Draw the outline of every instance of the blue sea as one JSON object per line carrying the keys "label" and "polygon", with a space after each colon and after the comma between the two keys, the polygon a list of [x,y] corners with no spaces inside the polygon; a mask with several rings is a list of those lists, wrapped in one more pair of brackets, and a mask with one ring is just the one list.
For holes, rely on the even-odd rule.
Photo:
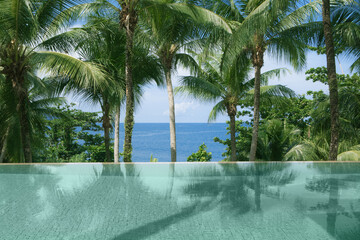
{"label": "blue sea", "polygon": [[[224,140],[230,137],[226,131],[227,124],[223,123],[176,123],[177,145],[177,162],[185,162],[191,154],[198,151],[199,146],[204,143],[208,146],[208,152],[212,152],[212,161],[219,161],[223,159],[221,155],[225,150],[225,145],[213,141],[214,137],[218,137]],[[168,123],[137,123],[134,125],[133,136],[133,153],[132,158],[133,162],[149,162],[151,154],[161,162],[170,162],[170,148],[169,125]],[[124,137],[124,127],[121,123],[120,130],[120,151],[122,152]]]}

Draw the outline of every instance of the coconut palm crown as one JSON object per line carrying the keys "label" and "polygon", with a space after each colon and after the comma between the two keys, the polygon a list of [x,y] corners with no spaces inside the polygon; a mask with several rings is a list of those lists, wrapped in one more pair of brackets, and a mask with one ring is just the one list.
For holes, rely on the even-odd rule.
{"label": "coconut palm crown", "polygon": [[[108,85],[103,88],[84,88],[75,82],[68,79],[61,79],[59,87],[59,91],[66,90],[67,93],[71,92],[93,104],[100,104],[103,114],[102,118],[104,130],[106,157],[105,161],[111,161],[110,150],[111,113],[115,111],[119,113],[119,109],[125,97],[125,93],[126,89],[125,84],[125,31],[118,28],[118,22],[114,21],[114,17],[95,14],[88,18],[88,23],[80,28],[74,28],[59,35],[55,38],[49,40],[43,45],[51,45],[62,51],[76,51],[83,61],[96,63],[104,72],[108,81]],[[133,77],[134,81],[134,87],[133,89],[136,102],[140,101],[143,86],[153,81],[160,86],[163,82],[161,65],[157,58],[151,55],[149,49],[138,43],[137,37],[135,40],[136,44],[133,49],[133,60],[132,64],[134,71]],[[119,147],[117,142],[114,147],[114,151]],[[113,161],[119,162],[118,157]],[[117,123],[115,130],[119,127]],[[115,135],[115,140],[119,137]]]}
{"label": "coconut palm crown", "polygon": [[299,69],[305,65],[306,54],[307,48],[302,33],[314,28],[313,24],[309,24],[319,10],[320,5],[318,1],[300,5],[295,1],[286,1],[280,0],[270,1],[266,0],[260,1],[251,0],[249,1],[242,1],[236,4],[232,0],[227,4],[222,2],[216,5],[216,11],[232,20],[233,33],[227,43],[228,47],[223,62],[223,67],[229,67],[233,61],[241,52],[249,55],[253,66],[255,70],[254,95],[254,116],[252,140],[249,159],[254,162],[256,155],[257,143],[260,115],[259,117],[260,99],[260,83],[261,69],[264,64],[264,56],[265,52],[279,60],[284,60],[292,64],[296,70]]}
{"label": "coconut palm crown", "polygon": [[[36,77],[37,73],[41,72],[59,76],[65,76],[74,80],[86,87],[96,84],[101,85],[105,83],[104,77],[102,71],[94,64],[84,62],[64,53],[49,51],[40,47],[42,42],[58,33],[65,27],[73,22],[74,15],[70,14],[65,14],[65,10],[70,9],[78,3],[77,1],[64,0],[58,1],[1,0],[0,19],[0,74],[4,77],[6,82],[12,86],[12,91],[13,97],[8,99],[10,101],[15,101],[16,113],[19,117],[18,128],[21,136],[18,146],[19,151],[21,152],[19,161],[32,162],[32,148],[31,146],[33,134],[27,108],[29,101],[29,82]],[[4,108],[9,108],[15,104],[12,102],[6,102]]]}
{"label": "coconut palm crown", "polygon": [[[249,99],[254,93],[253,88],[255,79],[248,76],[251,74],[250,60],[245,65],[243,60],[240,56],[229,69],[220,68],[221,64],[221,58],[217,56],[208,57],[199,67],[199,73],[195,76],[189,76],[181,78],[181,86],[175,89],[177,92],[186,93],[195,98],[211,102],[217,102],[210,113],[208,121],[213,121],[217,119],[218,114],[226,113],[230,119],[231,149],[231,161],[236,161],[235,119],[237,112],[237,106],[241,105],[245,106]],[[261,93],[269,99],[275,96],[284,97],[289,97],[294,96],[294,92],[287,88],[281,85],[276,85],[272,86],[264,86]],[[262,74],[261,79],[263,85],[267,84],[268,79],[277,76],[286,71],[286,69],[275,69]]]}

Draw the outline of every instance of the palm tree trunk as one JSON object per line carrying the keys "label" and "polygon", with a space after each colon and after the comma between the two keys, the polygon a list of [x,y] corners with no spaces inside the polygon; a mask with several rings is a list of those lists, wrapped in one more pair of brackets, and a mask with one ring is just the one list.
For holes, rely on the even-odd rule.
{"label": "palm tree trunk", "polygon": [[231,116],[229,113],[230,121],[230,127],[231,143],[231,161],[236,161],[236,147],[235,128],[235,115],[231,114]]}
{"label": "palm tree trunk", "polygon": [[3,163],[5,158],[6,150],[6,143],[4,143],[4,144],[1,151],[0,159],[0,163]]}
{"label": "palm tree trunk", "polygon": [[3,163],[5,158],[7,146],[7,137],[9,133],[10,129],[11,128],[7,128],[5,136],[3,138],[3,142],[0,158],[0,163]]}
{"label": "palm tree trunk", "polygon": [[111,125],[110,120],[110,104],[106,101],[104,101],[103,112],[104,110],[103,119],[104,136],[105,148],[105,162],[109,162],[111,161],[110,144],[110,129]]}
{"label": "palm tree trunk", "polygon": [[171,156],[171,162],[176,162],[176,136],[175,117],[175,111],[174,96],[172,83],[171,78],[171,70],[167,69],[165,74],[166,76],[166,80],[168,96],[169,106],[169,112],[170,124],[169,122],[170,128],[170,138]]}
{"label": "palm tree trunk", "polygon": [[251,146],[249,160],[251,161],[255,161],[256,157],[256,153],[258,137],[259,121],[260,115],[259,117],[260,99],[260,80],[261,70],[262,64],[254,64],[255,66],[255,76],[254,97],[254,111],[253,128]]}
{"label": "palm tree trunk", "polygon": [[133,41],[134,33],[137,22],[137,18],[134,6],[130,6],[131,4],[124,1],[122,5],[121,20],[122,25],[126,30],[126,56],[125,71],[126,93],[126,113],[124,126],[125,128],[124,153],[124,162],[131,162],[132,154],[132,134],[134,123],[134,101],[133,84],[132,67],[133,45]]}
{"label": "palm tree trunk", "polygon": [[131,61],[132,57],[133,35],[127,31],[126,58],[126,113],[124,126],[125,130],[124,151],[124,162],[131,162],[132,154],[132,134],[134,122],[134,98],[133,89],[132,70]]}
{"label": "palm tree trunk", "polygon": [[21,137],[22,146],[23,150],[24,158],[26,163],[31,163],[32,161],[31,142],[30,131],[29,118],[28,120],[27,108],[26,106],[28,98],[27,97],[27,91],[24,91],[26,90],[20,88],[18,95],[19,97],[19,101],[18,105],[20,121]]}
{"label": "palm tree trunk", "polygon": [[118,163],[119,161],[119,140],[120,134],[119,136],[120,119],[120,107],[122,106],[118,105],[120,106],[116,106],[115,124],[114,144],[114,163]]}
{"label": "palm tree trunk", "polygon": [[323,10],[322,8],[324,34],[325,38],[326,50],[327,65],[329,90],[330,100],[331,128],[331,136],[329,156],[329,160],[337,160],[339,139],[339,130],[340,126],[339,122],[338,101],[338,89],[336,75],[335,53],[332,33],[330,15],[330,0],[323,0]]}

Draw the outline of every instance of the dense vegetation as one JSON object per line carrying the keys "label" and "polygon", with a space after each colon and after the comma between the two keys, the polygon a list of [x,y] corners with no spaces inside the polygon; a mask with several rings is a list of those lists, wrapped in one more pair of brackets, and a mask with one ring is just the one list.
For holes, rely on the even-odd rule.
{"label": "dense vegetation", "polygon": [[211,152],[207,152],[207,146],[204,144],[203,144],[199,146],[198,152],[191,154],[187,159],[188,162],[207,162],[211,161],[212,157],[212,153]]}
{"label": "dense vegetation", "polygon": [[[316,1],[309,2],[297,0],[246,1],[220,0],[203,1],[189,0],[51,0],[47,1],[29,0],[0,0],[0,162],[109,161],[119,162],[121,154],[125,163],[132,160],[132,134],[134,122],[134,109],[139,103],[146,84],[166,85],[169,103],[171,161],[176,161],[176,138],[174,92],[186,94],[197,99],[216,103],[209,117],[210,122],[220,114],[228,114],[230,139],[216,141],[229,146],[224,160],[239,161],[270,160],[358,160],[360,156],[360,118],[360,78],[358,74],[360,67],[360,20],[358,0]],[[326,55],[326,66],[307,70],[307,80],[318,81],[329,85],[329,95],[322,92],[310,92],[304,96],[298,96],[293,90],[281,85],[268,86],[268,79],[281,76],[288,69],[275,69],[262,73],[265,54],[290,63],[296,71],[303,69],[306,64],[307,53],[310,49]],[[95,103],[101,105],[101,113],[84,113],[68,105],[62,96],[71,94],[90,104]],[[352,61],[353,75],[336,74],[336,57],[340,54],[346,54]],[[119,154],[119,133],[120,109],[125,104],[125,128],[124,151]],[[172,73],[179,66],[189,69],[191,74],[182,78],[180,87],[173,89]],[[113,148],[110,136],[113,129],[114,133]],[[236,116],[250,121],[236,121]],[[104,134],[91,134],[96,131]]]}

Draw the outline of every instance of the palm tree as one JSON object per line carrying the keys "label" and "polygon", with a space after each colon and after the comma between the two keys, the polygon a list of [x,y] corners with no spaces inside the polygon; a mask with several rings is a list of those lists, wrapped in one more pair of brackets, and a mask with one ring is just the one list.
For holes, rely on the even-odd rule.
{"label": "palm tree", "polygon": [[327,68],[330,102],[331,130],[331,137],[329,153],[329,160],[337,160],[338,151],[339,143],[339,129],[340,125],[339,121],[338,98],[338,90],[336,74],[335,51],[334,46],[332,29],[331,24],[330,0],[322,0],[322,9],[323,25],[326,50]]}
{"label": "palm tree", "polygon": [[[182,86],[178,87],[175,91],[189,94],[195,98],[211,102],[218,101],[212,110],[209,116],[209,121],[215,120],[219,113],[227,113],[230,119],[231,149],[231,161],[236,161],[235,119],[237,112],[237,106],[247,101],[248,96],[253,94],[252,90],[255,79],[249,79],[250,67],[249,61],[245,65],[243,59],[238,58],[230,68],[224,71],[224,68],[220,68],[221,62],[220,58],[215,56],[211,57],[210,56],[201,64],[204,66],[199,66],[198,68],[202,67],[197,76],[193,77],[194,76],[183,77],[181,81]],[[279,95],[290,96],[294,95],[292,91],[280,85],[275,86],[267,86],[263,93],[269,96]],[[278,76],[285,69],[276,69],[262,74],[262,83],[266,84],[268,79],[274,76]]]}
{"label": "palm tree", "polygon": [[[227,25],[224,20],[212,12],[194,5],[185,4],[186,1],[176,1],[172,0],[162,1],[150,1],[128,0],[119,1],[121,6],[120,19],[120,23],[126,30],[126,87],[126,109],[125,128],[124,161],[131,161],[131,153],[132,149],[131,140],[134,118],[133,120],[133,107],[134,103],[131,91],[133,82],[132,77],[132,67],[130,63],[132,58],[132,52],[134,33],[139,19],[147,20],[151,22],[155,27],[159,29],[159,25],[169,24],[171,27],[163,30],[170,31],[169,36],[177,32],[173,27],[179,27],[181,24],[172,25],[180,20],[172,17],[171,25],[164,20],[163,16],[169,16],[176,13],[184,14],[202,23],[210,22],[220,26],[229,30]],[[167,39],[166,44],[161,44],[158,54],[164,67],[168,93],[169,102],[170,130],[171,161],[176,161],[176,141],[175,118],[174,101],[171,77],[171,70],[173,66],[174,55],[178,51],[183,39],[175,39],[180,36],[173,36],[173,38]],[[166,36],[162,34],[159,36],[163,37]],[[185,32],[181,32],[180,37]]]}
{"label": "palm tree", "polygon": [[[341,161],[346,160],[358,160],[360,157],[360,149],[358,144],[360,139],[360,127],[359,123],[360,115],[360,93],[357,85],[353,82],[349,85],[340,81],[339,88],[339,109],[341,130],[339,133],[339,143],[337,159]],[[329,160],[330,146],[329,140],[332,132],[331,127],[331,117],[328,113],[330,110],[330,101],[329,96],[324,95],[318,99],[314,100],[313,112],[311,114],[311,125],[312,133],[310,139],[303,139],[299,144],[295,146],[286,154],[285,158],[288,160],[310,160],[314,161],[319,160]]]}
{"label": "palm tree", "polygon": [[175,115],[175,108],[172,78],[172,73],[177,67],[180,64],[191,69],[196,63],[192,56],[186,53],[186,50],[192,49],[200,45],[198,42],[199,38],[196,26],[193,20],[188,17],[178,13],[170,14],[166,13],[156,17],[162,20],[153,25],[153,19],[147,18],[148,22],[145,23],[146,34],[142,37],[145,41],[144,45],[148,45],[154,50],[154,54],[160,59],[164,70],[167,88],[169,107],[170,142],[171,154],[171,162],[176,162],[176,138]]}
{"label": "palm tree", "polygon": [[43,41],[57,33],[57,30],[66,25],[71,16],[64,13],[63,10],[70,8],[77,2],[68,0],[43,2],[22,0],[18,1],[10,0],[1,0],[0,19],[0,25],[2,26],[0,30],[0,69],[1,73],[12,87],[13,99],[16,103],[17,113],[19,116],[20,141],[18,145],[22,148],[22,158],[27,162],[32,162],[31,129],[26,105],[29,103],[29,95],[27,85],[31,78],[34,78],[34,73],[38,70],[58,75],[66,76],[87,85],[93,81],[100,84],[104,79],[103,74],[96,65],[89,63],[85,63],[64,53],[57,53],[49,51],[41,51],[40,44]]}
{"label": "palm tree", "polygon": [[[351,66],[351,70],[359,70],[359,51],[360,47],[358,43],[360,38],[359,31],[359,21],[360,17],[359,10],[359,0],[342,1],[338,1],[330,4],[330,1],[325,0],[322,5],[322,17],[321,30],[313,31],[312,36],[308,39],[314,39],[321,45],[325,44],[325,51],[320,48],[320,52],[326,53],[327,63],[327,82],[329,86],[329,101],[328,112],[330,112],[329,120],[328,128],[332,130],[329,133],[330,145],[328,149],[329,153],[326,159],[336,160],[339,152],[339,145],[342,139],[341,135],[343,123],[340,117],[342,105],[341,96],[345,97],[338,91],[342,91],[340,85],[338,90],[338,84],[340,81],[336,74],[335,59],[336,55],[343,52],[355,56],[355,61]],[[353,104],[348,104],[348,107],[353,106]],[[354,113],[357,111],[351,111]],[[323,135],[327,137],[327,134]]]}
{"label": "palm tree", "polygon": [[120,28],[124,28],[126,33],[126,56],[125,60],[126,104],[125,129],[124,154],[124,161],[129,162],[131,161],[132,148],[132,133],[134,122],[134,106],[133,83],[133,68],[131,64],[133,61],[133,52],[134,38],[136,34],[136,30],[139,21],[147,19],[155,23],[162,21],[161,17],[165,14],[169,15],[173,13],[181,13],[194,19],[199,23],[210,23],[225,29],[230,30],[225,20],[212,12],[208,10],[191,4],[183,3],[184,1],[180,1],[168,0],[164,1],[150,0],[121,0],[111,1],[104,0],[93,3],[87,3],[77,6],[76,12],[81,13],[82,16],[86,16],[90,11],[100,11],[116,13],[120,20]]}
{"label": "palm tree", "polygon": [[126,52],[125,71],[126,93],[126,104],[125,129],[125,134],[124,149],[123,153],[125,162],[131,162],[132,146],[132,133],[134,122],[134,115],[133,117],[134,109],[133,81],[132,70],[132,65],[131,65],[133,54],[132,52],[133,48],[133,41],[135,30],[138,20],[137,6],[140,5],[138,0],[123,0],[118,2],[121,6],[120,15],[120,24],[126,31]]}
{"label": "palm tree", "polygon": [[279,1],[247,1],[242,4],[227,4],[222,2],[216,5],[216,11],[223,16],[227,16],[233,21],[232,25],[234,28],[233,33],[230,39],[224,60],[223,66],[226,67],[237,57],[240,52],[244,52],[250,55],[253,66],[255,70],[254,95],[254,113],[253,130],[249,161],[254,161],[256,156],[259,123],[260,87],[261,70],[264,64],[264,56],[265,52],[289,62],[297,69],[304,66],[306,46],[304,40],[298,36],[309,28],[313,29],[315,27],[307,23],[311,20],[312,14],[319,8],[319,3],[315,1],[297,8],[297,1]]}
{"label": "palm tree", "polygon": [[260,125],[259,137],[258,141],[258,151],[257,155],[259,159],[269,161],[281,161],[284,159],[284,155],[296,144],[298,139],[301,132],[300,130],[289,124],[286,124],[286,120],[282,121],[278,119],[273,119],[265,122]]}
{"label": "palm tree", "polygon": [[[325,40],[327,57],[328,78],[330,94],[331,109],[331,138],[329,159],[335,160],[338,152],[338,144],[340,144],[341,138],[342,126],[341,117],[339,118],[339,113],[341,115],[342,101],[341,86],[339,86],[339,94],[337,91],[338,83],[342,84],[336,76],[336,69],[334,68],[333,57],[338,47],[347,54],[354,56],[355,59],[350,68],[357,71],[360,69],[360,64],[359,53],[360,47],[359,43],[360,35],[359,33],[360,27],[359,21],[360,17],[360,4],[358,0],[351,0],[349,1],[343,1],[330,4],[328,1],[323,2],[323,23]],[[348,106],[352,106],[357,102],[355,97],[354,102],[347,100]],[[356,110],[351,112],[356,113]],[[331,18],[327,15],[331,15]]]}
{"label": "palm tree", "polygon": [[[26,89],[28,93],[28,99],[25,104],[29,126],[30,140],[32,144],[32,152],[42,147],[42,142],[45,137],[46,127],[46,120],[48,117],[56,115],[50,107],[64,102],[64,99],[53,95],[54,89],[50,83],[44,79],[34,77],[27,82]],[[21,132],[20,117],[16,108],[17,103],[13,88],[10,82],[4,78],[0,78],[0,110],[1,114],[0,119],[0,136],[1,134],[0,145],[1,152],[0,159],[0,163],[5,162],[23,162],[23,153],[21,148],[19,148],[19,139],[21,139]]]}
{"label": "palm tree", "polygon": [[360,70],[360,60],[359,55],[360,47],[359,42],[360,36],[359,32],[360,28],[360,4],[359,0],[350,0],[348,1],[336,2],[336,4],[332,5],[331,14],[333,33],[334,42],[336,42],[335,47],[334,45],[336,51],[338,47],[346,53],[346,54],[353,55],[355,59],[351,66],[351,70]]}
{"label": "palm tree", "polygon": [[119,155],[120,157],[120,145],[119,147],[120,141],[120,115],[121,107],[123,103],[125,100],[125,94],[123,94],[121,99],[118,99],[115,104],[114,131],[114,163],[118,163],[120,160]]}
{"label": "palm tree", "polygon": [[[120,119],[120,108],[125,96],[125,58],[125,32],[118,29],[118,23],[107,16],[95,15],[90,17],[88,22],[83,28],[76,28],[58,35],[56,39],[51,39],[45,44],[51,44],[51,40],[62,44],[56,47],[63,51],[75,51],[85,61],[87,61],[99,64],[106,74],[109,84],[105,89],[85,88],[70,79],[63,79],[59,87],[58,91],[74,92],[93,103],[98,103],[101,107],[103,116],[102,117],[103,124],[106,155],[105,161],[111,161],[110,147],[111,112],[117,111],[116,119]],[[141,95],[141,89],[145,84],[149,83],[153,80],[158,84],[163,83],[161,78],[162,72],[160,64],[155,57],[151,56],[149,50],[138,43],[133,49],[133,59],[132,66],[135,71],[133,75],[134,83],[133,93],[138,103]],[[115,142],[114,149],[116,149],[114,162],[118,162],[119,144]],[[115,139],[119,140],[119,122],[115,126]]]}
{"label": "palm tree", "polygon": [[[102,111],[102,125],[104,129],[105,157],[104,161],[107,162],[111,161],[110,140],[111,118],[111,112],[116,108],[120,108],[120,104],[125,95],[123,89],[125,85],[123,76],[124,68],[123,70],[125,45],[117,43],[124,42],[125,38],[123,32],[118,30],[118,23],[98,16],[93,16],[85,26],[81,28],[72,29],[56,36],[56,38],[50,39],[43,44],[46,45],[55,45],[57,50],[70,52],[75,51],[84,61],[99,64],[106,74],[109,85],[102,89],[90,87],[91,88],[85,88],[68,78],[64,78],[59,81],[58,90],[59,93],[63,92],[68,93],[72,92],[90,102],[94,104],[99,104]],[[57,41],[62,44],[56,45]],[[117,151],[118,154],[119,147],[116,147]],[[118,157],[116,160],[119,161]]]}
{"label": "palm tree", "polygon": [[65,78],[61,80],[62,81],[57,80],[59,86],[57,91],[65,94],[74,93],[76,97],[79,97],[92,104],[99,104],[101,108],[102,114],[101,120],[104,131],[105,157],[104,162],[111,162],[110,140],[110,131],[112,126],[111,123],[111,113],[114,107],[120,104],[120,99],[123,91],[117,82],[110,82],[107,87],[102,89],[90,88],[83,88],[80,86],[75,84],[70,80]]}

